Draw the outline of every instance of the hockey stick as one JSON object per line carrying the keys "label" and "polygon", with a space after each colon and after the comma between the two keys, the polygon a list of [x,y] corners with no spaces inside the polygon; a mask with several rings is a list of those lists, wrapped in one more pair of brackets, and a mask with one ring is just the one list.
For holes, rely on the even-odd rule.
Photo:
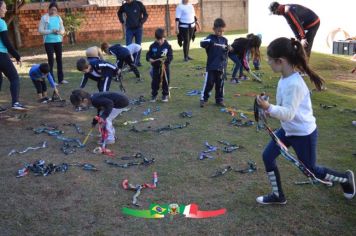
{"label": "hockey stick", "polygon": [[119,82],[119,87],[122,92],[126,93],[126,90],[123,85],[122,78],[122,74],[123,72],[119,70],[118,71],[116,75],[116,81]]}
{"label": "hockey stick", "polygon": [[260,83],[262,83],[261,77],[260,79],[256,74],[251,71],[249,71],[249,73],[253,78],[255,80]]}
{"label": "hockey stick", "polygon": [[[314,173],[309,170],[302,162],[298,160],[289,152],[287,147],[285,145],[276,135],[272,130],[267,124],[267,122],[265,114],[262,115],[258,113],[262,112],[262,110],[259,106],[257,102],[257,98],[256,98],[254,103],[254,107],[255,119],[257,123],[261,117],[265,128],[268,132],[270,136],[277,146],[279,147],[281,155],[287,160],[293,163],[303,174],[309,178],[311,182],[319,182],[329,186],[332,186],[332,182],[324,180],[322,180],[316,177]],[[268,96],[261,94],[262,98],[266,100],[268,100]]]}

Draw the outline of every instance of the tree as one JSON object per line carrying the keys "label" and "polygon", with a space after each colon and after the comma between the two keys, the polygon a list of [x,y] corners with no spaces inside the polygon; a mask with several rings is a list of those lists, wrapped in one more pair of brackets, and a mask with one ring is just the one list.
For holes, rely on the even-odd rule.
{"label": "tree", "polygon": [[79,29],[82,22],[83,22],[84,18],[83,14],[80,12],[73,13],[68,7],[66,10],[66,11],[65,15],[63,19],[63,23],[66,31],[66,35],[68,35],[70,44],[74,44],[76,43],[75,32]]}
{"label": "tree", "polygon": [[14,31],[15,47],[18,48],[22,46],[22,43],[20,31],[19,22],[18,18],[19,10],[25,5],[26,1],[30,1],[28,0],[5,0],[5,2],[8,6],[8,10],[9,9],[6,19],[7,26],[8,25],[13,25]]}

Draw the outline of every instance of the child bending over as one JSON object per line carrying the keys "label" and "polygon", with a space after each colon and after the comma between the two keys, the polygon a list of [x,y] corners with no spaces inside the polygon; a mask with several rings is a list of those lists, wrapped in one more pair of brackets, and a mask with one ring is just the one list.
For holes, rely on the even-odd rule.
{"label": "child bending over", "polygon": [[[97,110],[97,114],[104,122],[105,129],[108,135],[106,140],[102,140],[107,144],[115,144],[115,129],[113,125],[113,121],[117,116],[121,114],[123,108],[127,107],[129,104],[129,99],[125,95],[121,93],[107,92],[94,93],[92,95],[82,90],[74,90],[70,96],[70,100],[73,105],[77,107],[85,107],[94,106]],[[95,117],[92,122],[92,126],[95,127],[99,120]]]}

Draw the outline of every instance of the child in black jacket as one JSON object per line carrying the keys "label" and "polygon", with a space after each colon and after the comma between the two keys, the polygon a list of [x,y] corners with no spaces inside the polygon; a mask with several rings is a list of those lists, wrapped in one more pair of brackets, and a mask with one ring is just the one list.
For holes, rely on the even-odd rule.
{"label": "child in black jacket", "polygon": [[203,89],[200,100],[200,107],[204,107],[204,103],[208,101],[210,91],[211,91],[215,83],[215,99],[216,105],[224,107],[224,81],[223,76],[227,61],[227,54],[230,48],[228,45],[228,41],[223,35],[224,29],[226,25],[223,19],[217,18],[214,22],[214,34],[211,34],[200,42],[201,47],[205,48],[208,58],[207,57],[206,74]]}
{"label": "child in black jacket", "polygon": [[[250,34],[248,38],[239,38],[235,39],[233,43],[231,45],[232,48],[228,55],[231,60],[235,63],[234,70],[233,70],[231,82],[239,83],[239,80],[245,80],[248,78],[247,77],[243,75],[243,69],[244,69],[248,72],[250,72],[249,60],[249,54],[254,54],[250,56],[254,57],[252,58],[259,57],[260,57],[260,53],[259,49],[261,45],[261,39],[256,35]],[[239,70],[239,76],[237,79],[236,75]]]}
{"label": "child in black jacket", "polygon": [[84,73],[80,86],[80,88],[84,88],[89,78],[97,82],[97,87],[99,91],[100,92],[104,92],[109,91],[112,78],[116,76],[118,71],[116,66],[110,63],[103,60],[97,59],[93,59],[89,60],[84,58],[80,58],[77,62],[77,69],[82,72]]}
{"label": "child in black jacket", "polygon": [[112,55],[116,57],[116,63],[117,67],[120,73],[124,65],[124,63],[126,63],[134,73],[139,82],[141,80],[139,71],[138,70],[134,62],[134,59],[130,52],[127,48],[122,46],[119,44],[111,45],[106,42],[105,42],[101,44],[101,50],[105,53],[109,55]]}
{"label": "child in black jacket", "polygon": [[[128,106],[129,102],[128,97],[121,93],[105,92],[90,94],[82,90],[74,90],[70,96],[70,100],[73,105],[77,107],[81,106],[82,107],[87,107],[91,105],[97,108],[97,114],[100,118],[104,120],[105,124],[105,128],[108,134],[106,140],[104,140],[106,144],[115,144],[115,129],[113,126],[113,121],[118,115],[122,113],[122,109]],[[93,127],[98,123],[98,119],[94,118],[92,122]]]}
{"label": "child in black jacket", "polygon": [[152,98],[151,102],[155,102],[157,97],[159,88],[162,82],[162,102],[168,102],[169,91],[170,75],[170,71],[169,66],[173,58],[173,52],[170,44],[165,39],[165,35],[164,29],[158,28],[155,32],[156,41],[150,45],[149,50],[146,55],[146,60],[150,62],[152,66],[151,71],[152,80],[151,84],[152,94],[151,92]]}

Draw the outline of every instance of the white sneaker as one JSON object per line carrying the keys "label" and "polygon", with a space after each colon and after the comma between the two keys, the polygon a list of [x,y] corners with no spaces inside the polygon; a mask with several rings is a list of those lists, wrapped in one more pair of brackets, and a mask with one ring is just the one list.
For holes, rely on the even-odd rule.
{"label": "white sneaker", "polygon": [[67,80],[63,80],[58,84],[68,84],[69,82]]}

